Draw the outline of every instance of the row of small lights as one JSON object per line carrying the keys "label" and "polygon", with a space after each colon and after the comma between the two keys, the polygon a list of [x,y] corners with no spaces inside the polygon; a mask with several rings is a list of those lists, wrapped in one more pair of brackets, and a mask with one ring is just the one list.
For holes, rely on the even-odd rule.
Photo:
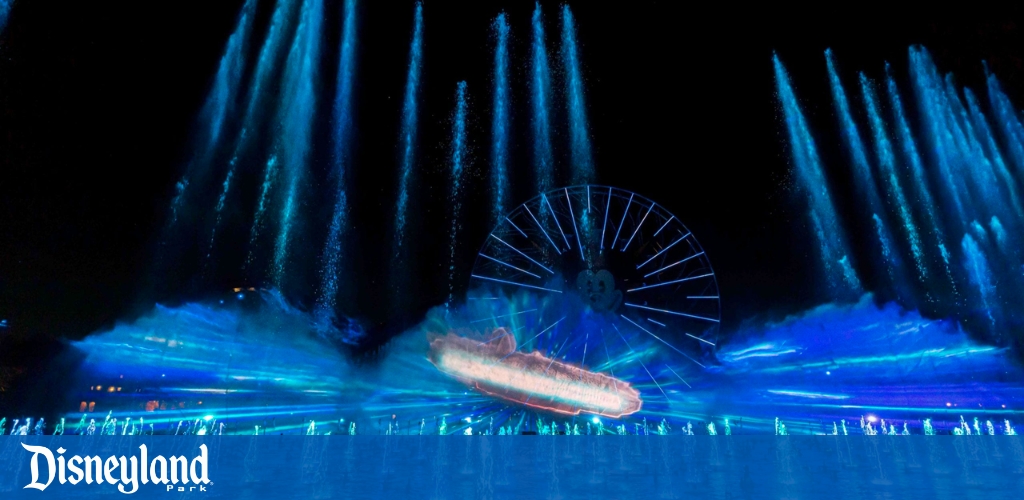
{"label": "row of small lights", "polygon": [[[121,392],[122,388],[120,387],[111,386],[107,387],[107,392]],[[102,386],[98,385],[96,386],[91,386],[90,389],[92,391],[103,391],[104,387]]]}

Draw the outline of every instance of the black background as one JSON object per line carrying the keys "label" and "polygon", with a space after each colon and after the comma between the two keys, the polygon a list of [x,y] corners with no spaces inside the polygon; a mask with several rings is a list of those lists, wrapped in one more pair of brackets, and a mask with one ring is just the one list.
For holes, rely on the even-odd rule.
{"label": "black background", "polygon": [[[943,18],[889,16],[883,11],[862,15],[848,10],[695,10],[680,2],[638,2],[614,8],[595,1],[571,4],[576,16],[598,182],[635,191],[669,208],[696,234],[715,266],[721,291],[725,329],[753,316],[778,316],[822,302],[813,247],[795,196],[772,68],[773,51],[786,64],[830,171],[846,168],[836,132],[823,51],[833,48],[848,88],[854,88],[857,70],[879,79],[889,60],[908,100],[907,47],[923,43],[943,71],[984,94],[983,59],[998,76],[1016,104],[1024,103],[1024,32],[1018,12]],[[200,277],[195,263],[158,263],[170,200],[193,147],[192,129],[242,2],[63,2],[24,0],[16,3],[0,44],[0,314],[11,326],[0,332],[4,364],[47,358],[58,340],[80,338],[119,319],[146,312],[156,300],[166,303],[197,298],[235,286],[264,284],[239,268],[241,246],[218,257],[216,271]],[[389,305],[390,233],[399,159],[397,142],[414,3],[364,1],[360,7],[355,118],[357,143],[349,186],[352,215],[340,312],[359,318],[370,327],[369,349],[407,327],[446,297],[447,154],[456,81],[467,80],[470,94],[472,165],[459,258],[461,284],[487,231],[492,57],[491,20],[504,9],[512,28],[513,141],[512,158],[514,205],[532,196],[528,76],[533,2],[426,2],[418,166],[415,181],[413,246],[405,290],[415,297],[398,313]],[[323,90],[312,179],[316,193],[325,190],[327,127],[337,56],[341,2],[328,0],[320,84]],[[569,169],[559,46],[559,3],[543,3],[555,93],[555,145],[560,175]],[[325,224],[309,219],[307,261],[285,287],[297,302],[308,305],[316,295],[315,262]],[[262,41],[273,2],[261,0],[250,64]],[[325,213],[326,197],[312,195],[306,213]],[[190,207],[196,215],[211,207]]]}

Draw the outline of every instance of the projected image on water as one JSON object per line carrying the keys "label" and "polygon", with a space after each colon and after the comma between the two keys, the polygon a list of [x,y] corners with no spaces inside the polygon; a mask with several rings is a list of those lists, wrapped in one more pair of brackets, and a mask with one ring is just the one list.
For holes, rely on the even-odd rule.
{"label": "projected image on water", "polygon": [[[704,43],[723,28],[713,23],[679,35],[688,14],[660,4],[609,11],[582,4],[380,4],[350,0],[247,0],[214,7],[195,23],[196,36],[184,41],[157,25],[131,53],[140,73],[106,59],[121,45],[79,30],[46,43],[29,29],[51,15],[26,2],[0,2],[0,126],[17,146],[1,148],[0,265],[0,434],[303,434],[446,435],[1013,434],[1024,410],[1024,124],[1020,33],[1012,24],[898,23],[828,29],[785,21],[736,21],[738,42]],[[99,48],[82,56],[59,48],[81,38]],[[57,92],[49,81],[94,81]],[[797,44],[778,33],[801,33]]]}

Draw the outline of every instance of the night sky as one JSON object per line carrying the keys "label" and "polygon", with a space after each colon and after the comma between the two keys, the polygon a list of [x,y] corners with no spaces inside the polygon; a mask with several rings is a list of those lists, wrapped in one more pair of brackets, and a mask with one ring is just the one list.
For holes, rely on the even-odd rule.
{"label": "night sky", "polygon": [[[879,78],[888,60],[907,93],[907,45],[924,44],[942,72],[954,72],[960,84],[984,91],[984,59],[1018,106],[1024,105],[1024,19],[1018,13],[942,19],[857,16],[845,11],[777,12],[695,11],[678,2],[638,2],[614,9],[597,2],[570,3],[576,14],[598,183],[631,189],[667,207],[692,230],[710,257],[719,279],[725,330],[752,317],[778,317],[825,301],[803,215],[796,200],[772,69],[773,50],[789,70],[829,169],[846,168],[830,99],[823,50],[832,47],[847,85],[854,85],[857,71]],[[0,46],[0,314],[12,325],[0,334],[5,356],[42,354],[55,339],[75,339],[161,304],[201,298],[238,286],[258,286],[240,270],[243,242],[219,256],[213,271],[201,276],[196,262],[158,262],[168,206],[195,139],[191,132],[242,2],[62,2],[23,0],[16,2]],[[361,4],[357,59],[355,161],[349,183],[352,228],[346,256],[348,277],[339,310],[368,324],[373,345],[413,324],[429,307],[443,302],[447,291],[446,205],[448,144],[456,81],[468,81],[472,162],[458,274],[466,281],[476,252],[487,232],[492,53],[491,19],[504,9],[512,29],[513,207],[532,196],[528,77],[532,2],[426,2],[419,154],[413,206],[422,210],[410,235],[417,252],[409,279],[416,300],[399,314],[386,306],[390,235],[399,160],[397,141],[414,3],[366,1]],[[554,124],[560,185],[568,181],[568,139],[558,45],[560,3],[543,3],[556,94]],[[320,85],[333,88],[340,24],[340,2],[328,0]],[[313,263],[286,290],[300,304],[311,305],[318,282]],[[313,179],[325,172],[330,98],[322,100]],[[258,12],[255,42],[263,39],[273,2],[262,0]],[[309,239],[319,242],[326,223],[308,219]],[[260,44],[253,42],[250,64]]]}

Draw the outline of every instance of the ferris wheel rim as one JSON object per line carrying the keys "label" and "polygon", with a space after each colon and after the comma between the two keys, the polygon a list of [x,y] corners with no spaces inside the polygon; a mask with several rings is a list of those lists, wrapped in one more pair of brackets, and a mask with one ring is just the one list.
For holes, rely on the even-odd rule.
{"label": "ferris wheel rim", "polygon": [[[573,242],[580,248],[580,260],[587,263],[579,228],[574,226],[575,234],[564,232],[552,203],[556,196],[565,198],[573,226],[577,224],[579,215],[574,213],[570,195],[582,195],[586,191],[588,204],[586,213],[590,216],[590,204],[592,192],[601,192],[606,199],[605,219],[610,210],[612,199],[629,200],[622,215],[623,219],[617,229],[617,233],[622,233],[622,226],[633,204],[647,208],[643,219],[653,211],[665,220],[662,230],[675,220],[676,232],[680,229],[686,233],[678,241],[690,240],[687,244],[695,253],[688,258],[699,257],[700,269],[706,269],[707,273],[683,280],[710,278],[708,289],[714,290],[714,296],[686,297],[688,299],[714,300],[713,314],[705,316],[693,316],[677,313],[681,316],[709,322],[712,326],[694,330],[699,336],[684,332],[688,336],[704,344],[710,344],[713,348],[717,347],[722,316],[718,279],[710,258],[684,222],[665,206],[632,191],[605,184],[588,183],[568,185],[541,193],[517,205],[501,216],[480,246],[473,264],[473,272],[470,276],[467,292],[467,300],[472,290],[484,287],[484,282],[496,282],[486,284],[499,287],[507,293],[506,285],[515,285],[531,290],[562,293],[562,290],[540,286],[509,282],[477,275],[477,270],[484,267],[483,260],[499,261],[483,252],[491,247],[493,239],[518,252],[520,256],[528,259],[551,275],[556,275],[551,267],[557,267],[553,261],[542,259],[533,259],[500,238],[514,232],[528,239],[523,227],[516,224],[512,219],[517,218],[525,212],[541,231],[548,245],[555,249],[560,257],[565,251],[573,250]],[[626,310],[645,309],[667,313],[676,313],[673,311],[624,301],[623,312],[620,316],[635,327],[668,345],[704,369],[708,367],[695,361],[677,348],[653,334],[627,317]],[[545,227],[538,219],[536,214],[529,210],[529,206],[541,207],[542,202],[553,214],[553,218],[558,230],[558,234],[547,234]],[[643,224],[642,220],[634,227],[632,235],[622,249],[613,248],[620,242],[620,234],[615,234],[610,250],[621,250],[624,255]],[[536,268],[526,269],[499,262],[538,279],[542,279],[543,272]],[[638,269],[669,248],[665,248],[636,267]],[[626,290],[626,292],[636,292],[659,285],[653,285]],[[659,325],[666,326],[646,317],[646,320]],[[630,315],[637,316],[633,319],[642,322],[643,318],[638,315]],[[564,247],[557,245],[559,237]],[[602,236],[601,245],[605,244]]]}

